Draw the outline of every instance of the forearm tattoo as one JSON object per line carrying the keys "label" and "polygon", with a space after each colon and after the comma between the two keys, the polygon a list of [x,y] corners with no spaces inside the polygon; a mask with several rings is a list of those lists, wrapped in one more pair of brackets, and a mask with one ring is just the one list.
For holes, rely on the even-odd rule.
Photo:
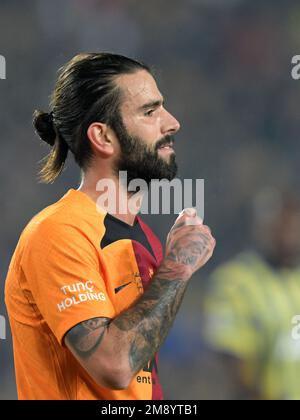
{"label": "forearm tattoo", "polygon": [[126,340],[129,341],[129,346],[125,346],[128,352],[127,356],[132,375],[136,374],[152,359],[164,340],[174,320],[183,298],[187,283],[179,279],[172,278],[171,273],[164,273],[162,269],[153,279],[150,285],[138,302],[135,305],[113,320],[112,324],[120,330],[126,333]]}
{"label": "forearm tattoo", "polygon": [[109,325],[112,319],[103,317],[101,318],[94,318],[80,323],[70,330],[67,334],[65,339],[67,344],[74,350],[77,355],[84,359],[90,357],[96,351],[103,339],[105,332]]}
{"label": "forearm tattoo", "polygon": [[[206,259],[212,250],[210,232],[209,230],[205,232],[202,230],[198,232],[191,226],[186,226],[185,233],[179,240],[169,241],[168,253],[163,263],[159,268],[150,285],[141,298],[134,306],[113,320],[112,325],[116,326],[118,329],[127,333],[126,337],[130,344],[128,348],[128,359],[132,374],[139,372],[149,360],[151,360],[163,342],[169,331],[172,325],[182,301],[188,282],[186,277],[188,272],[192,273],[199,264]],[[184,227],[184,223],[177,226],[171,233],[173,240],[178,235],[182,234],[178,228]],[[190,229],[191,235],[185,235]]]}
{"label": "forearm tattoo", "polygon": [[170,271],[161,268],[159,275],[154,277],[151,284],[137,303],[117,317],[112,320],[108,318],[96,318],[80,323],[69,331],[66,336],[65,340],[67,344],[77,355],[83,359],[87,359],[93,355],[99,347],[103,339],[105,332],[114,326],[120,331],[116,335],[118,341],[117,348],[123,348],[127,355],[129,364],[132,374],[139,372],[152,359],[164,340],[174,320],[181,303],[187,283],[179,279],[174,279]]}

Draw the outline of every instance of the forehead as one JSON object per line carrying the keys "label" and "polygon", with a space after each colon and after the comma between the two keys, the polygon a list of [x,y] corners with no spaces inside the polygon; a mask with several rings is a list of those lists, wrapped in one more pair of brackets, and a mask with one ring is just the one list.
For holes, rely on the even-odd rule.
{"label": "forehead", "polygon": [[158,88],[155,80],[151,74],[144,70],[140,70],[132,74],[128,74],[124,75],[118,77],[117,83],[121,88],[123,93],[122,108],[130,108],[128,109],[138,108],[148,102],[162,100],[162,96]]}

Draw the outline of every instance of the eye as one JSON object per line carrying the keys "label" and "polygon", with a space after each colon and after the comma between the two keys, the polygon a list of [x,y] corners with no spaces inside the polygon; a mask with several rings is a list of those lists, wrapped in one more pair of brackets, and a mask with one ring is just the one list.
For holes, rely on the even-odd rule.
{"label": "eye", "polygon": [[152,109],[148,111],[143,115],[148,116],[152,116],[155,110],[153,109]]}

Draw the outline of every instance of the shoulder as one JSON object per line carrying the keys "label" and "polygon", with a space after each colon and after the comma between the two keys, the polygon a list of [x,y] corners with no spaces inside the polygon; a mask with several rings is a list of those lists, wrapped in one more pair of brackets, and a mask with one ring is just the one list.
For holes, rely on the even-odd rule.
{"label": "shoulder", "polygon": [[94,241],[98,242],[101,237],[104,233],[104,215],[98,212],[92,205],[88,206],[83,201],[71,199],[69,196],[64,196],[62,199],[44,209],[35,216],[32,219],[25,228],[22,234],[20,241],[24,247],[38,247],[43,246],[45,251],[55,245],[70,242],[70,243],[87,242],[93,243]]}

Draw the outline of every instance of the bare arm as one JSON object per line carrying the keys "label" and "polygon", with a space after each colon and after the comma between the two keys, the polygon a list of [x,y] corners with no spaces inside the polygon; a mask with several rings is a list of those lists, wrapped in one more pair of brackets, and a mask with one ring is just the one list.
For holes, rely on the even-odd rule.
{"label": "bare arm", "polygon": [[79,324],[67,333],[65,341],[68,347],[83,366],[99,384],[114,389],[125,389],[133,378],[154,356],[166,337],[171,327],[180,306],[191,275],[209,259],[212,254],[215,243],[208,228],[195,216],[191,224],[186,223],[192,219],[184,213],[176,222],[168,235],[166,256],[147,289],[140,299],[130,308],[112,320],[105,318],[96,318]]}

